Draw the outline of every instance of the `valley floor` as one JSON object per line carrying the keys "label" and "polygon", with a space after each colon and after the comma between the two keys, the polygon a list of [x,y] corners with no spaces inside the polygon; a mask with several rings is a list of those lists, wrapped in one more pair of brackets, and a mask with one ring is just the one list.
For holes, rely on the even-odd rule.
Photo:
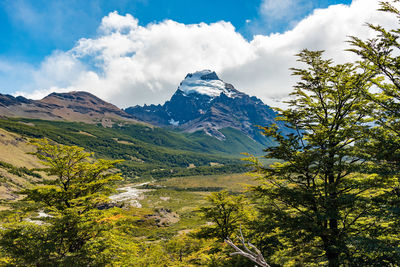
{"label": "valley floor", "polygon": [[158,227],[153,233],[155,239],[164,237],[180,233],[188,232],[206,223],[199,215],[196,211],[201,206],[207,205],[206,196],[213,192],[224,190],[234,193],[245,192],[247,185],[255,185],[259,182],[253,177],[245,173],[243,174],[213,175],[205,176],[198,176],[178,177],[153,181],[137,184],[124,185],[118,189],[118,193],[110,197],[114,202],[123,202],[128,206],[136,208],[141,208],[143,212],[148,213],[146,216],[154,219]]}

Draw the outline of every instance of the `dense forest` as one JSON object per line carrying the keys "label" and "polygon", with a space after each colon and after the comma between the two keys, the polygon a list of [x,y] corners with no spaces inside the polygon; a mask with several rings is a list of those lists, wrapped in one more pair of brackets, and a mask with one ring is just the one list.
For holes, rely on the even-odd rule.
{"label": "dense forest", "polygon": [[[6,266],[255,266],[397,266],[400,261],[400,187],[399,183],[400,149],[400,84],[399,29],[386,29],[378,25],[367,25],[378,34],[368,41],[351,36],[348,50],[358,55],[360,60],[355,63],[336,64],[330,59],[325,59],[322,51],[303,50],[296,56],[305,67],[291,70],[299,79],[293,90],[287,109],[277,109],[280,115],[278,119],[294,130],[292,134],[283,135],[277,126],[260,128],[264,134],[276,141],[276,145],[265,149],[265,158],[275,162],[267,166],[250,154],[246,159],[252,167],[252,176],[258,181],[242,192],[216,191],[206,195],[206,204],[198,207],[194,212],[206,222],[190,231],[158,236],[151,235],[161,227],[144,214],[141,208],[123,208],[107,204],[116,184],[123,178],[116,169],[122,162],[117,159],[96,159],[82,148],[68,144],[61,145],[47,139],[31,139],[37,151],[32,153],[43,163],[44,169],[22,171],[44,176],[39,184],[21,191],[23,199],[10,203],[10,209],[1,211],[2,221],[0,236],[0,263]],[[400,20],[400,12],[388,2],[382,2],[381,11],[391,13]],[[37,216],[43,210],[45,215]]]}
{"label": "dense forest", "polygon": [[[213,174],[245,171],[247,169],[239,159],[240,153],[234,150],[224,152],[224,148],[241,144],[242,139],[232,140],[226,140],[227,145],[215,142],[214,138],[196,133],[192,134],[177,133],[159,128],[146,126],[138,124],[131,124],[115,125],[111,129],[96,125],[76,122],[54,121],[20,118],[0,118],[0,128],[19,135],[24,139],[35,138],[47,138],[65,145],[76,145],[95,153],[96,157],[110,159],[121,159],[125,160],[118,166],[123,176],[127,180],[139,177],[147,179],[151,177],[155,179],[163,177],[184,176],[198,174]],[[218,166],[210,166],[210,162],[218,163]],[[199,168],[187,168],[191,164]],[[245,144],[241,151],[247,146]],[[229,131],[231,129],[223,129]],[[236,132],[232,129],[232,133]]]}

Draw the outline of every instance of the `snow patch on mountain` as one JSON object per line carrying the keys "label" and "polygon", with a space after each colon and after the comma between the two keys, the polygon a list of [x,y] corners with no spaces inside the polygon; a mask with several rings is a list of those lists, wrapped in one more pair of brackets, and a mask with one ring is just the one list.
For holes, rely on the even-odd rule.
{"label": "snow patch on mountain", "polygon": [[175,121],[175,120],[171,118],[169,121],[170,124],[174,126],[179,126],[179,121]]}
{"label": "snow patch on mountain", "polygon": [[213,71],[209,70],[205,70],[192,73],[188,74],[184,80],[183,80],[178,88],[180,90],[186,95],[192,94],[193,93],[197,93],[202,95],[206,95],[212,97],[212,98],[220,96],[221,93],[223,93],[229,97],[234,98],[236,94],[235,92],[227,88],[226,87],[226,83],[219,79],[217,75]]}

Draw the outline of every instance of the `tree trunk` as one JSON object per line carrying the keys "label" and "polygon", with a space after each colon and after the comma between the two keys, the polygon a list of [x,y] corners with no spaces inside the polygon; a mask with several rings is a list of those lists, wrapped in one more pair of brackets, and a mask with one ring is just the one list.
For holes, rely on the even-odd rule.
{"label": "tree trunk", "polygon": [[328,261],[328,266],[331,267],[339,267],[339,254],[338,250],[336,246],[331,246],[327,249],[326,250],[326,254]]}
{"label": "tree trunk", "polygon": [[326,229],[328,232],[328,238],[325,246],[325,250],[327,258],[329,263],[329,267],[338,267],[339,265],[340,245],[341,247],[340,241],[338,225],[338,218],[339,214],[338,210],[337,193],[335,182],[335,176],[333,171],[334,167],[334,153],[330,151],[329,156],[330,161],[327,174],[328,180],[328,195],[327,197],[329,202],[327,211],[330,217],[328,225],[330,229]]}

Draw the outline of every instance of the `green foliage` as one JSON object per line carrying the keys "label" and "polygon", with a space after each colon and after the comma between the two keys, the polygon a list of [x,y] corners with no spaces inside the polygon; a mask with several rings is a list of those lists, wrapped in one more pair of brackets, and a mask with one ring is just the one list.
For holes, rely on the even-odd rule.
{"label": "green foliage", "polygon": [[[124,177],[130,179],[138,177],[153,178],[182,176],[182,175],[235,173],[248,170],[239,160],[239,154],[228,149],[236,147],[235,142],[226,144],[201,133],[195,140],[189,135],[141,125],[123,125],[110,128],[82,123],[8,118],[10,119],[0,119],[0,128],[31,138],[46,138],[65,145],[74,145],[82,147],[89,151],[93,151],[97,157],[111,159],[125,159],[119,166]],[[219,166],[210,166],[211,162],[219,163]],[[194,164],[197,168],[187,168],[190,164]],[[249,138],[241,135],[241,139]],[[249,147],[244,145],[243,149]]]}
{"label": "green foliage", "polygon": [[263,174],[263,185],[253,188],[260,214],[268,218],[266,229],[279,231],[280,238],[288,249],[289,255],[295,253],[307,261],[322,264],[325,260],[332,266],[338,266],[352,260],[360,247],[354,246],[354,242],[361,237],[370,238],[368,230],[378,225],[383,228],[376,200],[382,197],[393,182],[376,175],[358,174],[368,172],[375,167],[373,163],[365,160],[358,144],[367,140],[370,118],[370,103],[362,94],[372,86],[368,79],[374,75],[369,71],[360,71],[351,64],[333,65],[331,61],[322,59],[322,52],[313,52],[305,50],[299,54],[299,60],[307,65],[308,69],[293,69],[295,75],[300,76],[301,80],[295,87],[289,109],[281,111],[281,120],[298,133],[283,136],[277,127],[264,128],[265,134],[276,139],[279,145],[265,149],[266,157],[282,160],[266,168],[259,165],[256,160],[252,159],[259,173]]}
{"label": "green foliage", "polygon": [[[186,150],[194,152],[209,153],[224,153],[232,155],[238,155],[245,151],[256,154],[262,153],[262,146],[238,130],[231,128],[225,128],[220,131],[226,136],[226,140],[222,141],[207,135],[203,131],[199,131],[192,133],[187,133],[155,127],[150,128],[139,124],[127,124],[113,127],[117,131],[147,143],[179,150]],[[270,140],[264,137],[263,139],[266,144],[270,143]],[[126,141],[130,141],[127,138]]]}
{"label": "green foliage", "polygon": [[90,160],[91,153],[85,152],[83,148],[75,146],[56,145],[52,144],[46,139],[42,139],[31,142],[37,147],[37,151],[33,154],[39,158],[41,162],[46,167],[42,169],[52,178],[43,181],[43,185],[28,189],[22,192],[27,195],[26,200],[31,200],[37,203],[40,203],[52,211],[61,212],[71,208],[76,209],[79,213],[83,213],[107,201],[107,196],[113,191],[112,182],[116,181],[121,179],[120,175],[111,171],[117,163],[121,163],[121,160],[107,160],[101,159],[94,161]]}
{"label": "green foliage", "polygon": [[11,164],[1,161],[0,162],[0,168],[8,169],[7,170],[8,172],[12,174],[14,174],[20,177],[24,177],[24,175],[32,176],[33,177],[38,178],[42,178],[42,176],[38,173],[35,172],[35,170],[31,170],[25,167],[16,167]]}
{"label": "green foliage", "polygon": [[[385,196],[380,199],[381,210],[379,213],[386,217],[386,223],[391,227],[382,229],[377,229],[371,234],[376,238],[386,242],[371,242],[366,248],[369,253],[380,259],[384,259],[389,262],[400,261],[400,256],[399,249],[400,211],[399,207],[400,203],[400,184],[399,180],[400,162],[400,76],[399,68],[400,62],[399,52],[400,46],[399,38],[400,36],[400,29],[387,29],[379,25],[368,24],[368,27],[377,34],[374,38],[367,40],[362,40],[357,37],[351,37],[350,42],[352,46],[350,50],[363,58],[360,63],[363,68],[375,73],[375,79],[372,80],[379,90],[374,92],[364,91],[365,96],[375,104],[375,108],[372,115],[376,123],[370,133],[371,139],[363,145],[368,157],[377,164],[374,172],[391,179],[395,179],[395,182],[387,192]],[[395,6],[397,1],[382,1],[380,10],[393,16],[400,20],[400,12]],[[386,249],[385,253],[379,252]],[[386,244],[390,244],[389,248]]]}
{"label": "green foliage", "polygon": [[107,242],[101,234],[110,229],[110,225],[101,220],[111,211],[103,211],[96,208],[107,201],[107,196],[113,191],[112,183],[121,179],[119,174],[113,171],[114,165],[121,161],[115,160],[93,160],[90,153],[84,152],[83,148],[78,147],[52,144],[46,138],[32,142],[38,149],[33,154],[37,156],[45,167],[41,169],[48,174],[49,178],[43,180],[43,185],[27,189],[22,192],[26,196],[23,201],[28,204],[28,209],[35,210],[44,210],[47,214],[37,219],[36,223],[16,223],[5,224],[1,234],[0,244],[7,255],[11,257],[16,265],[58,265],[62,266],[81,265],[87,265],[97,261],[96,254],[103,251],[107,248]]}
{"label": "green foliage", "polygon": [[[399,37],[399,29],[387,29],[378,25],[368,24],[369,28],[377,33],[377,37],[364,41],[357,37],[351,37],[350,42],[353,48],[349,50],[360,56],[364,60],[359,63],[363,68],[375,74],[375,78],[371,80],[380,90],[376,93],[369,91],[364,91],[365,96],[375,104],[375,108],[372,114],[375,120],[376,126],[371,133],[372,139],[372,143],[367,145],[369,150],[371,150],[371,158],[381,164],[380,172],[387,175],[396,173],[400,170],[399,166],[400,160],[400,114],[400,72],[399,72],[400,58],[398,52],[400,48]],[[381,2],[380,10],[393,15],[400,19],[400,12],[391,4],[397,1],[386,2],[388,1]]]}
{"label": "green foliage", "polygon": [[245,210],[246,201],[243,195],[231,195],[229,192],[225,191],[215,192],[210,194],[206,198],[210,206],[200,207],[199,210],[200,214],[208,221],[214,224],[210,226],[204,226],[198,234],[198,236],[211,238],[217,238],[221,241],[231,237],[239,231],[240,225],[244,223],[249,215],[250,209]]}
{"label": "green foliage", "polygon": [[[246,170],[235,158],[226,155],[244,150],[257,153],[259,147],[233,129],[222,129],[227,138],[223,143],[199,133],[187,134],[139,125],[119,125],[109,129],[87,124],[30,120],[35,126],[24,124],[15,119],[0,119],[0,127],[30,137],[46,137],[64,145],[55,145],[46,140],[35,140],[38,150],[34,154],[43,162],[50,179],[43,179],[43,185],[24,190],[25,200],[13,204],[13,210],[1,211],[0,265],[39,266],[251,266],[250,262],[240,256],[230,256],[231,249],[222,241],[228,237],[233,240],[239,234],[260,249],[272,266],[395,266],[400,260],[400,178],[400,56],[399,29],[389,30],[369,24],[378,34],[376,38],[364,41],[356,37],[351,38],[352,50],[364,59],[358,65],[348,64],[334,65],[331,60],[324,60],[320,51],[301,51],[298,60],[308,66],[303,69],[293,69],[294,74],[300,77],[287,110],[280,110],[280,120],[293,130],[291,134],[283,135],[276,126],[262,128],[266,137],[266,154],[263,165],[254,157],[248,157],[259,177],[260,185],[254,185],[245,193],[232,184],[218,184],[210,182],[215,177],[182,177],[190,175],[227,173]],[[146,187],[153,190],[147,192],[141,208],[99,210],[107,205],[107,197],[113,190],[113,184],[121,178],[113,169],[117,163],[125,176],[163,178],[183,176],[179,179],[160,180]],[[29,175],[39,178],[34,171],[0,162],[0,166],[19,176]],[[400,12],[389,2],[382,2],[382,11],[391,13],[400,19]],[[159,211],[178,220],[171,223],[157,224],[157,220],[163,215]],[[99,156],[111,159],[122,158],[126,161],[93,159],[93,155],[74,145],[82,146]],[[371,90],[371,85],[376,85],[381,91]],[[38,211],[45,212],[46,216],[38,217]],[[195,204],[203,206],[194,213]],[[183,234],[194,228],[199,228],[189,234]],[[186,168],[193,164],[197,168]]]}

